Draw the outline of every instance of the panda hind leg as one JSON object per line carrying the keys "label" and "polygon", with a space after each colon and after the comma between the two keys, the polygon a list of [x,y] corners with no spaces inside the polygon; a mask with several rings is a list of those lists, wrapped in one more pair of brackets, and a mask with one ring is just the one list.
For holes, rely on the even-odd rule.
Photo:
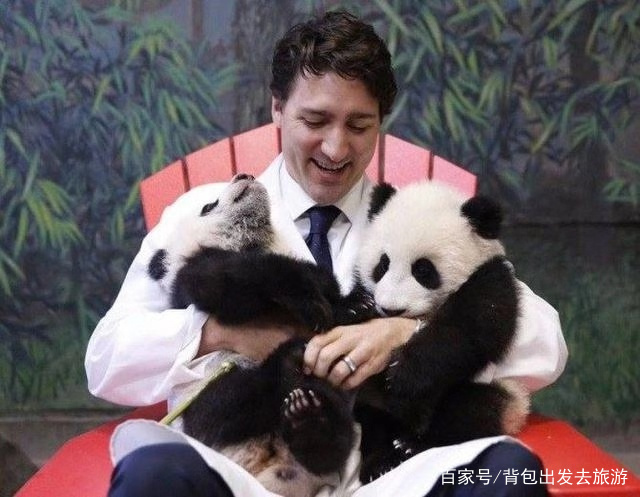
{"label": "panda hind leg", "polygon": [[365,484],[376,479],[400,465],[401,463],[425,449],[421,441],[415,437],[413,430],[406,427],[398,420],[385,411],[366,404],[356,404],[356,420],[360,423],[362,431],[361,446],[362,462],[359,475],[360,481]]}
{"label": "panda hind leg", "polygon": [[468,383],[457,386],[445,395],[437,407],[430,427],[427,434],[427,438],[429,446],[437,446],[453,444],[479,438],[506,434],[511,435],[518,433],[523,426],[529,413],[529,393],[514,380],[501,380],[488,384]]}
{"label": "panda hind leg", "polygon": [[354,425],[349,398],[344,392],[337,391],[326,382],[314,377],[308,377],[286,396],[282,408],[282,428],[283,438],[298,461],[311,472],[318,475],[330,473],[341,469],[349,456],[354,442]]}

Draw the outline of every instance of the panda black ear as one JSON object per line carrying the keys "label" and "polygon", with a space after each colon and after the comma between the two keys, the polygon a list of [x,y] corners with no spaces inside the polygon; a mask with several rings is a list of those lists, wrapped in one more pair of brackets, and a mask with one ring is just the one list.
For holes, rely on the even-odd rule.
{"label": "panda black ear", "polygon": [[388,183],[382,183],[375,186],[371,194],[368,215],[368,219],[369,221],[380,212],[390,198],[396,193],[396,189]]}
{"label": "panda black ear", "polygon": [[476,233],[480,236],[487,239],[495,239],[499,237],[503,216],[501,207],[497,202],[487,197],[478,195],[473,197],[464,203],[461,208],[461,214],[466,217]]}

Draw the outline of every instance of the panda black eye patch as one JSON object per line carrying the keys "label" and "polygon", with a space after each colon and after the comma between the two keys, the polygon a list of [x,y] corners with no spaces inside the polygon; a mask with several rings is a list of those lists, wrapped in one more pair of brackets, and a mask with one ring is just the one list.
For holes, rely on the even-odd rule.
{"label": "panda black eye patch", "polygon": [[441,281],[440,276],[434,264],[428,258],[419,258],[411,266],[412,274],[418,283],[429,289],[435,289],[441,286]]}
{"label": "panda black eye patch", "polygon": [[203,206],[202,210],[201,211],[200,216],[203,216],[207,214],[212,210],[218,205],[218,200],[214,201],[216,202],[209,203]]}
{"label": "panda black eye patch", "polygon": [[389,258],[386,253],[383,253],[379,260],[378,264],[375,267],[372,273],[372,278],[375,283],[379,282],[387,271],[388,271],[390,262]]}

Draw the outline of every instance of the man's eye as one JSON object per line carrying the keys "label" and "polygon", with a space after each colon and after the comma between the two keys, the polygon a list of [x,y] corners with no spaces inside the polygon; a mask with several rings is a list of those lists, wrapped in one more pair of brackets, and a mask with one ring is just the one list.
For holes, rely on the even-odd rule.
{"label": "man's eye", "polygon": [[218,204],[218,200],[215,201],[215,202],[204,205],[201,211],[200,216],[204,216],[214,209]]}
{"label": "man's eye", "polygon": [[353,132],[358,133],[363,133],[368,130],[370,126],[366,125],[355,125],[351,124],[353,125],[349,125],[349,127]]}
{"label": "man's eye", "polygon": [[318,128],[322,127],[325,123],[325,122],[321,120],[317,120],[309,119],[302,118],[303,123],[308,127],[311,128]]}

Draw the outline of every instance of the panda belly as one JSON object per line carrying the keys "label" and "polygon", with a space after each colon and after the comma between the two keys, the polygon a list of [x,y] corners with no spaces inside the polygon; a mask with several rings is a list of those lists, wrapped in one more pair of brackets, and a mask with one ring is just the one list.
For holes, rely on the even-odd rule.
{"label": "panda belly", "polygon": [[268,490],[284,497],[312,497],[316,495],[322,485],[326,483],[326,479],[312,473],[307,470],[296,460],[280,437],[269,434],[240,444],[217,448],[219,452],[244,468],[251,474]]}

